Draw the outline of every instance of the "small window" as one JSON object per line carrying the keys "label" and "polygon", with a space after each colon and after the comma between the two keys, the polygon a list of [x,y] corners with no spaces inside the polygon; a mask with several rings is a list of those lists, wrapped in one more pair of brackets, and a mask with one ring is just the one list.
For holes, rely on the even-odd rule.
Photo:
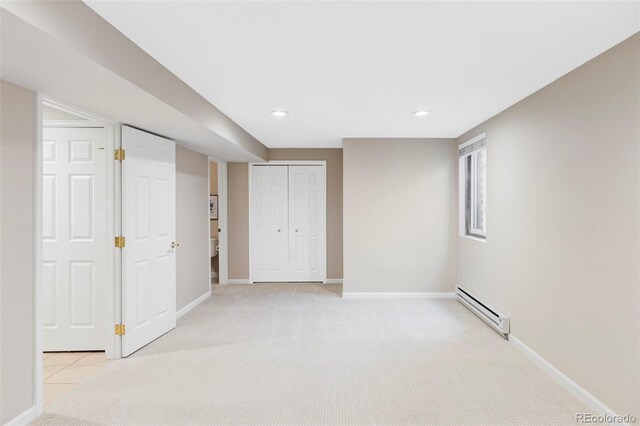
{"label": "small window", "polygon": [[462,235],[486,239],[486,138],[484,133],[466,142],[460,146],[459,156],[460,158],[460,200],[461,213],[460,218],[460,230]]}

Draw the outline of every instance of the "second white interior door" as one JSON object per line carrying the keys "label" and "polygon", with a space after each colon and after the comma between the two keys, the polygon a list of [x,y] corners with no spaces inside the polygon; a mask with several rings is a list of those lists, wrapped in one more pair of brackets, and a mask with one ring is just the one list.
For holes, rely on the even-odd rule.
{"label": "second white interior door", "polygon": [[252,171],[252,234],[251,241],[253,278],[253,282],[299,282],[308,281],[323,282],[326,278],[326,186],[325,167],[318,165],[254,165]]}
{"label": "second white interior door", "polygon": [[175,242],[176,226],[175,181],[175,142],[133,128],[122,126],[122,146],[127,154],[122,165],[123,196],[122,225],[125,238],[125,245],[122,252],[123,274],[122,290],[123,296],[122,316],[126,329],[122,339],[122,355],[127,356],[172,329],[176,327],[176,246]]}

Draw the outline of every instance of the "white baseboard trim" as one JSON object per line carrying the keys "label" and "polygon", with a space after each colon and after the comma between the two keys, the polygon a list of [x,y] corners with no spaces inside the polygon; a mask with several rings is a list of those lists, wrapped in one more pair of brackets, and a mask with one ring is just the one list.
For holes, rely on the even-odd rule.
{"label": "white baseboard trim", "polygon": [[433,293],[407,292],[348,292],[342,294],[343,298],[352,299],[455,299],[455,293],[451,292]]}
{"label": "white baseboard trim", "polygon": [[32,406],[26,410],[22,413],[5,423],[5,426],[20,426],[27,425],[33,421],[38,417],[36,407]]}
{"label": "white baseboard trim", "polygon": [[248,279],[233,279],[229,278],[227,283],[230,284],[252,284],[250,280]]}
{"label": "white baseboard trim", "polygon": [[343,284],[343,278],[329,278],[324,281],[325,284]]}
{"label": "white baseboard trim", "polygon": [[563,387],[586,405],[598,415],[618,416],[617,414],[598,399],[567,376],[512,334],[509,334],[508,340],[529,359],[541,368]]}
{"label": "white baseboard trim", "polygon": [[211,292],[210,290],[207,292],[176,312],[176,318],[180,318],[181,317],[193,309],[198,305],[203,302],[211,296]]}

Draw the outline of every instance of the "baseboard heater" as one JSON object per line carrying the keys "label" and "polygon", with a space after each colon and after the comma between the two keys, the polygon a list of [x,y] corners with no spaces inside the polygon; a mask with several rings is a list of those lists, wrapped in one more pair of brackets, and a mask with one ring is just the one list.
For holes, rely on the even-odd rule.
{"label": "baseboard heater", "polygon": [[507,340],[510,330],[510,319],[489,306],[470,293],[470,292],[461,286],[457,286],[456,290],[456,294],[459,301],[472,312],[500,334]]}

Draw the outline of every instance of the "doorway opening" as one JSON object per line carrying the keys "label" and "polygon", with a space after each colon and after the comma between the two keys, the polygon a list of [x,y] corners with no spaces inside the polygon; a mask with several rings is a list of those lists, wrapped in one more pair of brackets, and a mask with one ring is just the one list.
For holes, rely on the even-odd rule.
{"label": "doorway opening", "polygon": [[210,279],[212,291],[215,285],[223,284],[228,284],[228,271],[227,210],[227,162],[211,157],[209,159],[209,211],[210,227],[209,231],[210,241],[210,249],[209,253],[211,274]]}
{"label": "doorway opening", "polygon": [[219,205],[218,182],[218,164],[214,161],[209,161],[209,208],[210,230],[211,283],[212,289],[214,285],[219,284],[219,258],[218,254],[220,249],[219,244],[219,235],[220,231],[219,224]]}
{"label": "doorway opening", "polygon": [[36,370],[37,403],[46,405],[81,383],[100,373],[108,360],[119,357],[111,331],[115,316],[115,297],[116,277],[114,273],[115,257],[110,242],[116,225],[114,212],[115,192],[113,163],[111,159],[117,136],[116,124],[49,99],[41,99],[40,109],[42,122],[40,142],[38,151],[40,176],[38,196],[40,234],[38,244],[39,281],[38,326],[37,339],[40,353]]}

